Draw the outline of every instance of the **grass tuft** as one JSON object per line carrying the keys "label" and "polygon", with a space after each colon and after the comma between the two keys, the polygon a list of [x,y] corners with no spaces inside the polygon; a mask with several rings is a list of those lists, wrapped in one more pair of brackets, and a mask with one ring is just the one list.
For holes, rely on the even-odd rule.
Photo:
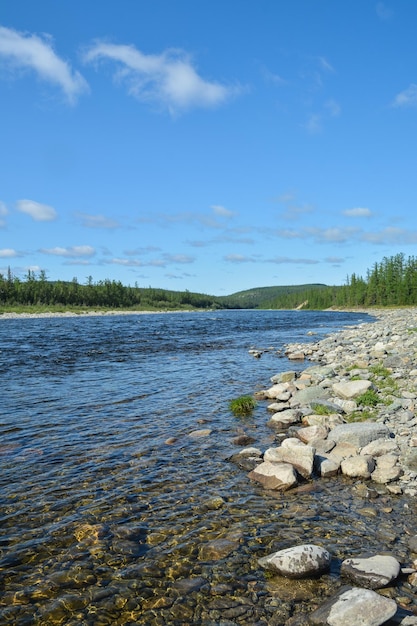
{"label": "grass tuft", "polygon": [[230,401],[229,407],[232,413],[236,416],[243,416],[250,415],[256,406],[256,400],[251,396],[242,396],[237,398]]}

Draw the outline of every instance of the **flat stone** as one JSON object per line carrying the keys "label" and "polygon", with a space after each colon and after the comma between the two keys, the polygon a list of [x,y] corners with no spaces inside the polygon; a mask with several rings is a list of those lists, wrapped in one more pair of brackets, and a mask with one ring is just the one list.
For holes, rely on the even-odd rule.
{"label": "flat stone", "polygon": [[395,439],[380,438],[372,441],[363,448],[360,453],[366,455],[368,454],[374,457],[378,457],[386,454],[394,452],[398,450],[398,446],[394,440]]}
{"label": "flat stone", "polygon": [[403,472],[402,468],[399,466],[395,466],[390,468],[378,467],[372,472],[371,479],[375,482],[379,484],[387,484],[394,481],[399,479],[402,476]]}
{"label": "flat stone", "polygon": [[387,586],[399,576],[401,567],[399,562],[393,556],[378,555],[367,558],[350,558],[343,561],[341,568],[341,573],[355,584],[371,589],[378,589]]}
{"label": "flat stone", "polygon": [[264,461],[255,468],[248,474],[249,478],[262,484],[265,488],[280,491],[286,491],[297,484],[297,475],[293,466],[287,463],[272,463],[268,461]]}
{"label": "flat stone", "polygon": [[277,383],[265,391],[265,397],[270,399],[274,399],[278,398],[281,394],[288,391],[288,384],[286,383]]}
{"label": "flat stone", "polygon": [[291,578],[303,578],[320,574],[329,570],[331,561],[331,556],[328,551],[319,546],[311,544],[304,544],[279,551],[258,560],[259,565],[264,568],[284,576]]}
{"label": "flat stone", "polygon": [[212,432],[212,430],[210,429],[198,429],[200,430],[195,430],[190,432],[188,435],[189,437],[194,438],[201,438],[209,436]]}
{"label": "flat stone", "polygon": [[318,609],[309,616],[309,622],[314,626],[380,626],[393,617],[397,611],[397,605],[395,601],[384,597],[371,590],[345,586],[340,589],[338,593],[327,601]]}
{"label": "flat stone", "polygon": [[339,425],[332,429],[329,435],[336,443],[342,442],[347,442],[353,444],[358,448],[362,448],[369,444],[372,441],[382,438],[389,438],[390,432],[386,425],[374,422],[361,422],[357,423],[351,423]]}
{"label": "flat stone", "polygon": [[351,400],[361,395],[373,386],[370,380],[356,380],[354,381],[341,382],[333,384],[332,388],[335,395],[345,400]]}
{"label": "flat stone", "polygon": [[329,396],[329,391],[322,388],[318,386],[309,386],[302,390],[295,392],[292,397],[290,402],[293,407],[305,405],[310,405],[311,402],[314,402],[320,399],[327,399]]}

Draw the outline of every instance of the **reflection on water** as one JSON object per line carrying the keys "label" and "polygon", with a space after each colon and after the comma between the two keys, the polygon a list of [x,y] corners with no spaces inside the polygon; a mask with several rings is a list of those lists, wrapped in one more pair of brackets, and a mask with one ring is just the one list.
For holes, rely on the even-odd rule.
{"label": "reflection on water", "polygon": [[[1,512],[0,567],[1,581],[0,622],[14,624],[115,625],[144,624],[279,624],[324,597],[340,584],[337,570],[340,559],[376,550],[393,550],[397,558],[407,560],[406,537],[417,532],[414,512],[407,501],[374,492],[375,500],[357,496],[352,481],[323,481],[285,495],[268,492],[248,480],[245,472],[226,460],[237,450],[231,439],[246,432],[262,450],[273,443],[274,435],[266,426],[266,407],[261,402],[250,419],[235,419],[228,410],[228,400],[266,386],[272,374],[291,368],[304,369],[304,364],[289,364],[280,352],[285,342],[306,341],[306,331],[318,332],[314,339],[345,324],[365,319],[352,313],[234,312],[47,319],[0,320],[0,366],[2,385],[2,405],[0,421]],[[256,562],[260,556],[296,543],[316,541],[335,555],[333,572],[317,581],[294,583],[265,575]],[[267,350],[259,360],[247,355],[251,346]],[[191,431],[206,428],[212,432],[204,437],[189,437]]]}

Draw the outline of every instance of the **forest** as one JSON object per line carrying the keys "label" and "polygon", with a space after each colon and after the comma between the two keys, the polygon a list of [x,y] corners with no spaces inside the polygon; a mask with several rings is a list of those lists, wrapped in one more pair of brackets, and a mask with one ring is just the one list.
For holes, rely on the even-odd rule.
{"label": "forest", "polygon": [[43,269],[37,274],[30,269],[24,279],[14,276],[9,268],[6,275],[0,274],[0,311],[25,309],[54,310],[122,309],[127,310],[177,310],[239,308],[278,309],[313,309],[398,306],[417,305],[417,259],[401,253],[391,257],[385,257],[367,270],[365,277],[354,274],[348,276],[343,286],[328,286],[322,284],[262,287],[235,293],[228,296],[214,296],[187,291],[174,291],[150,287],[126,286],[119,281],[107,279],[94,282],[90,275],[83,285],[75,278],[71,281],[49,281]]}

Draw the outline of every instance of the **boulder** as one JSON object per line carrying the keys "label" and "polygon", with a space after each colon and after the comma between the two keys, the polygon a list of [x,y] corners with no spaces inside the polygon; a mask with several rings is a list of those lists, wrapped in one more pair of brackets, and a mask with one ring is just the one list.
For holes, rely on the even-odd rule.
{"label": "boulder", "polygon": [[328,551],[319,546],[311,544],[305,544],[285,549],[259,559],[258,562],[261,567],[290,578],[303,578],[318,575],[330,570],[331,556]]}
{"label": "boulder", "polygon": [[314,466],[317,474],[323,478],[335,476],[339,473],[341,462],[335,458],[333,459],[325,454],[321,453],[315,455]]}
{"label": "boulder", "polygon": [[286,491],[297,484],[297,475],[293,466],[287,463],[272,463],[268,461],[264,461],[256,467],[248,474],[249,478],[262,484],[265,488],[280,491]]}
{"label": "boulder", "polygon": [[297,431],[297,436],[302,442],[307,443],[311,442],[313,440],[317,439],[321,439],[325,440],[327,436],[329,430],[326,426],[320,425],[307,426],[309,427],[302,428]]}
{"label": "boulder", "polygon": [[397,605],[394,600],[386,598],[371,590],[345,586],[340,589],[338,593],[327,601],[318,609],[309,616],[309,622],[314,626],[364,626],[380,626],[393,617],[397,611]]}
{"label": "boulder", "polygon": [[288,439],[286,445],[276,448],[269,448],[264,455],[264,460],[274,463],[288,463],[292,465],[303,478],[310,478],[313,472],[315,449],[312,447],[304,444],[297,439],[298,445],[288,444]]}
{"label": "boulder", "polygon": [[329,436],[333,440],[337,443],[342,442],[347,442],[352,444],[358,448],[362,448],[369,444],[372,441],[382,438],[389,438],[390,432],[387,426],[383,424],[367,421],[369,422],[358,422],[343,424],[339,425],[332,429]]}
{"label": "boulder", "polygon": [[365,479],[370,478],[373,471],[375,467],[375,463],[374,459],[370,456],[361,455],[357,455],[344,459],[341,463],[341,470],[344,476],[363,478]]}
{"label": "boulder", "polygon": [[399,576],[401,567],[399,562],[393,556],[378,555],[367,558],[349,558],[342,562],[341,569],[341,574],[346,577],[355,584],[372,589],[378,589],[387,586]]}

